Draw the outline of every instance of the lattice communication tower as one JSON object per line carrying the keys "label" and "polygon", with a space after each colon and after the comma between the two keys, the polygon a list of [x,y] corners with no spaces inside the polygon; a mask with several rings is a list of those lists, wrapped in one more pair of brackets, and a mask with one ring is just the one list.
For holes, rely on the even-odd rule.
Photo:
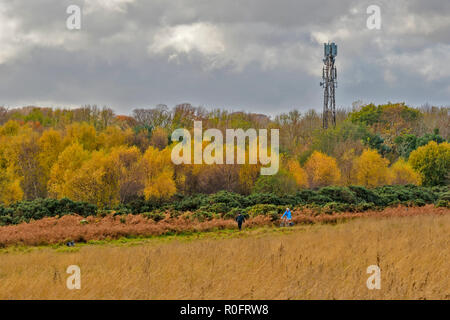
{"label": "lattice communication tower", "polygon": [[334,127],[336,126],[336,118],[335,95],[335,90],[337,87],[337,71],[335,65],[334,65],[337,54],[337,46],[334,42],[332,43],[324,43],[324,56],[323,63],[324,61],[323,74],[323,80],[320,84],[324,89],[324,96],[323,119],[323,128],[327,129],[330,124]]}

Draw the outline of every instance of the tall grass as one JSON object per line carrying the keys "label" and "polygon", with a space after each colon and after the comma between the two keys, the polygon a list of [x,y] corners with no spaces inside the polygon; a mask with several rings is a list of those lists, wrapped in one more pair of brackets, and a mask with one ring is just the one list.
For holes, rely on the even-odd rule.
{"label": "tall grass", "polygon": [[[0,299],[344,299],[450,299],[450,214],[358,219],[345,224],[329,225],[310,225],[297,227],[291,234],[264,233],[268,228],[245,231],[230,239],[161,242],[153,241],[133,246],[116,245],[88,246],[63,251],[47,248],[24,253],[18,252],[0,253]],[[76,264],[81,268],[81,290],[70,291],[66,287],[66,267]],[[373,264],[381,266],[381,290],[368,290],[366,268]]]}

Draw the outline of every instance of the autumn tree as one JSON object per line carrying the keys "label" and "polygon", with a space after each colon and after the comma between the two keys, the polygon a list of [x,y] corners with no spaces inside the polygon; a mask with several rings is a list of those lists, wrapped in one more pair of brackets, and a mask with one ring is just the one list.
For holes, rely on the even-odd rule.
{"label": "autumn tree", "polygon": [[8,116],[8,109],[3,106],[0,106],[0,125],[2,125],[7,122]]}
{"label": "autumn tree", "polygon": [[133,110],[133,117],[139,124],[148,126],[152,128],[161,127],[168,127],[171,122],[172,118],[172,114],[171,113],[166,105],[161,104],[155,107],[157,108],[143,109],[137,109]]}
{"label": "autumn tree", "polygon": [[76,170],[70,176],[65,185],[65,189],[68,197],[74,200],[88,202],[95,204],[100,208],[109,207],[113,207],[119,203],[119,188],[120,168],[111,156],[103,151],[95,151],[90,158],[83,162],[81,166]]}
{"label": "autumn tree", "polygon": [[64,150],[62,139],[60,132],[53,129],[49,129],[51,130],[44,131],[39,139],[38,143],[39,147],[38,162],[42,169],[42,179],[46,187],[50,178],[50,173],[51,169],[58,159],[59,154]]}
{"label": "autumn tree", "polygon": [[253,185],[252,193],[270,193],[278,195],[282,195],[289,194],[293,193],[298,190],[297,184],[293,176],[288,172],[284,170],[280,170],[274,175],[261,175],[257,180],[254,186]]}
{"label": "autumn tree", "polygon": [[118,171],[118,185],[119,199],[121,203],[126,203],[132,200],[143,191],[144,187],[139,166],[140,160],[142,156],[138,148],[134,146],[132,147],[121,146],[111,150],[111,154],[109,156],[115,167]]}
{"label": "autumn tree", "polygon": [[337,159],[339,167],[341,171],[341,176],[342,184],[345,185],[350,185],[355,180],[355,176],[353,168],[354,164],[354,160],[356,157],[356,153],[355,148],[348,147],[350,148],[344,148],[338,159]]}
{"label": "autumn tree", "polygon": [[0,204],[4,204],[8,205],[23,199],[24,193],[21,186],[21,181],[24,179],[17,172],[15,166],[10,164],[6,161],[2,152],[2,147],[1,136],[0,139],[0,191]]}
{"label": "autumn tree", "polygon": [[123,130],[116,126],[109,126],[98,135],[96,139],[97,141],[97,145],[99,149],[104,149],[108,150],[115,147],[131,145],[133,138],[134,133],[130,128]]}
{"label": "autumn tree", "polygon": [[427,186],[444,185],[448,174],[450,170],[450,144],[446,142],[438,144],[434,141],[430,141],[427,145],[421,147],[410,153],[409,162],[413,169],[420,173],[422,177],[423,185]]}
{"label": "autumn tree", "polygon": [[10,122],[3,126],[1,136],[2,143],[1,150],[3,161],[2,167],[6,169],[10,178],[15,177],[14,181],[20,180],[20,185],[24,198],[30,200],[40,197],[46,196],[46,188],[42,173],[42,169],[38,160],[39,149],[38,140],[39,135],[28,123],[20,127]]}
{"label": "autumn tree", "polygon": [[308,184],[308,179],[306,171],[300,166],[299,162],[293,159],[289,159],[287,163],[287,169],[288,171],[294,179],[296,183],[299,188],[306,188]]}
{"label": "autumn tree", "polygon": [[393,184],[400,185],[413,184],[420,185],[421,181],[421,177],[411,166],[408,162],[401,158],[390,167],[391,175],[391,179],[390,183]]}
{"label": "autumn tree", "polygon": [[240,166],[239,172],[239,176],[240,190],[243,194],[249,194],[260,173],[260,166],[256,165],[246,164]]}
{"label": "autumn tree", "polygon": [[58,157],[50,172],[50,178],[48,184],[48,191],[50,196],[57,198],[70,197],[71,195],[70,183],[74,176],[75,172],[80,168],[86,160],[90,158],[90,153],[86,150],[83,147],[80,143],[76,142],[65,148]]}
{"label": "autumn tree", "polygon": [[15,143],[17,167],[19,175],[23,177],[21,184],[25,199],[30,200],[41,198],[46,196],[46,178],[39,162],[39,152],[38,135],[34,132],[27,135],[21,135],[17,137],[17,141]]}
{"label": "autumn tree", "polygon": [[2,191],[0,195],[0,203],[7,205],[12,204],[23,199],[24,194],[20,184],[21,182],[21,178],[13,175],[10,175],[9,172],[6,172],[5,175],[0,178],[0,187]]}
{"label": "autumn tree", "polygon": [[194,178],[191,182],[190,186],[194,192],[203,193],[214,193],[223,190],[237,192],[240,190],[240,181],[239,177],[240,169],[240,165],[234,164],[227,164],[219,165],[215,164],[209,165],[204,164],[202,165],[193,165],[192,173]]}
{"label": "autumn tree", "polygon": [[151,134],[150,145],[160,150],[164,149],[168,144],[169,135],[167,131],[163,128],[159,127],[156,127],[152,132]]}
{"label": "autumn tree", "polygon": [[331,185],[335,185],[340,183],[341,177],[341,173],[338,167],[336,159],[318,151],[314,151],[305,164],[304,168],[307,174],[309,187],[316,188]]}
{"label": "autumn tree", "polygon": [[85,150],[92,151],[97,148],[97,137],[95,127],[84,122],[82,123],[74,123],[70,125],[65,128],[65,134],[64,143],[66,146],[71,144],[77,141]]}
{"label": "autumn tree", "polygon": [[357,185],[362,185],[368,187],[374,187],[389,183],[390,179],[390,173],[388,169],[389,161],[381,156],[376,150],[366,149],[361,155],[360,157],[356,158],[354,162],[355,177]]}
{"label": "autumn tree", "polygon": [[17,154],[12,147],[11,141],[15,139],[19,132],[20,128],[19,124],[15,121],[9,121],[0,128],[0,203],[8,205],[15,202],[23,199],[24,194],[21,185],[23,178],[19,173],[17,161]]}
{"label": "autumn tree", "polygon": [[174,171],[171,159],[171,152],[169,148],[167,148],[161,151],[153,147],[149,147],[141,159],[141,165],[144,188],[143,193],[146,199],[161,200],[170,198],[176,191],[176,185],[174,179]]}

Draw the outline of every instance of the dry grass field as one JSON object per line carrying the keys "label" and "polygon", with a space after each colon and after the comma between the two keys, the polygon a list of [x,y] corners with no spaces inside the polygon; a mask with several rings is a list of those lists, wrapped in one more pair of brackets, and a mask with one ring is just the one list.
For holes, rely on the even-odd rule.
{"label": "dry grass field", "polygon": [[[211,235],[200,239],[177,237],[167,241],[159,239],[121,244],[87,245],[69,249],[58,248],[1,249],[0,254],[0,299],[450,299],[450,214],[425,215],[383,218],[368,217],[334,225],[311,225],[297,226],[288,230],[265,227],[239,232],[229,233],[223,237]],[[81,269],[81,290],[68,290],[66,286],[66,270],[69,265],[78,265]],[[381,267],[381,290],[367,290],[366,281],[369,276],[366,272],[367,266],[376,264]]]}

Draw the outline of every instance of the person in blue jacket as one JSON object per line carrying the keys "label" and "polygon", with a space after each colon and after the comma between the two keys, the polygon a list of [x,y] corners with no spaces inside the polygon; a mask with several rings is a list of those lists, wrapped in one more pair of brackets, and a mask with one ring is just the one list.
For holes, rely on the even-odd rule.
{"label": "person in blue jacket", "polygon": [[292,217],[292,216],[291,212],[289,208],[286,208],[286,210],[281,218],[283,219],[281,220],[285,219],[284,220],[285,225],[290,225]]}

